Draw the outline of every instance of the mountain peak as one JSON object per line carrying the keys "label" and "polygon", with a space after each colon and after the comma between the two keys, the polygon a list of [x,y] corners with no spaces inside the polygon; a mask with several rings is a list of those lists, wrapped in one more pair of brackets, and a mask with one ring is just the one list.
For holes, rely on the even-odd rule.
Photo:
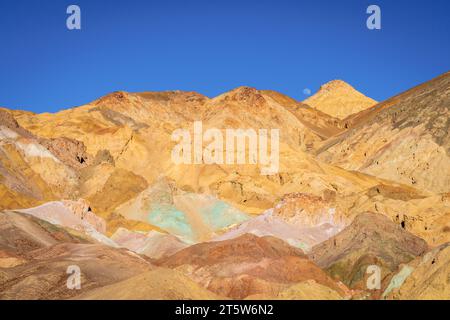
{"label": "mountain peak", "polygon": [[263,105],[266,101],[261,92],[255,88],[246,86],[240,86],[230,91],[220,95],[213,100],[220,103],[225,102],[234,102],[246,104],[246,105],[259,106]]}
{"label": "mountain peak", "polygon": [[247,86],[240,86],[238,87],[233,89],[227,93],[229,95],[234,97],[238,99],[245,99],[253,96],[257,96],[260,95],[260,91],[255,88]]}
{"label": "mountain peak", "polygon": [[349,84],[342,80],[333,80],[321,86],[318,92],[303,102],[312,107],[339,119],[343,119],[350,115],[366,109],[376,104],[376,101],[362,94]]}
{"label": "mountain peak", "polygon": [[332,80],[322,85],[320,89],[321,90],[331,91],[336,90],[355,90],[351,85],[344,81],[339,79],[335,79],[337,80]]}

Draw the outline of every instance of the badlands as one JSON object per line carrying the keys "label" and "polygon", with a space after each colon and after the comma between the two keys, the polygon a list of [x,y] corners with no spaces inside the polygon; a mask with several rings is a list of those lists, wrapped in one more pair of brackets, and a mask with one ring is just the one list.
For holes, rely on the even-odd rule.
{"label": "badlands", "polygon": [[[195,92],[174,91],[133,93],[115,92],[82,106],[53,113],[35,114],[31,112],[0,108],[0,299],[334,299],[450,299],[450,76],[449,72],[382,102],[366,97],[344,81],[335,80],[323,85],[316,94],[301,102],[274,91],[240,87],[212,99]],[[195,121],[201,121],[204,131],[216,128],[224,133],[228,129],[279,129],[279,169],[275,174],[261,175],[261,163],[173,163],[171,155],[177,143],[171,138],[175,129],[192,134]],[[68,269],[75,266],[79,269],[80,288],[68,287]]]}

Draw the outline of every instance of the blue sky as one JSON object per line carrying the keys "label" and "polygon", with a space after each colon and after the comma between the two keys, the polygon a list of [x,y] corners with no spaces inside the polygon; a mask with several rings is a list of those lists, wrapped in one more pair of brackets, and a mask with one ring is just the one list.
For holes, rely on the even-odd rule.
{"label": "blue sky", "polygon": [[[317,90],[321,84],[336,78],[345,80],[367,95],[377,100],[382,100],[450,70],[450,0],[421,1],[407,0],[372,1],[354,0],[327,1],[323,0],[298,1],[236,1],[232,0],[184,1],[166,0],[162,1],[46,0],[0,0],[0,106],[37,112],[49,112],[84,104],[110,92],[120,90],[130,91],[193,90],[209,96],[214,96],[241,85],[253,86],[260,89],[274,89],[300,100],[305,99],[304,89]],[[80,5],[82,15],[82,30],[70,31],[66,28],[66,8],[71,4]],[[382,29],[371,31],[366,28],[366,8],[371,4],[380,5],[382,14]]]}

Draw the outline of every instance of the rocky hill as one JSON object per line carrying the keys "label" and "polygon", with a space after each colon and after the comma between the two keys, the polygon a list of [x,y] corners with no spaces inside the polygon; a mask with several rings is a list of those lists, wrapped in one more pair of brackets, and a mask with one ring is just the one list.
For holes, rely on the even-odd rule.
{"label": "rocky hill", "polygon": [[371,264],[379,267],[384,275],[392,273],[400,265],[408,262],[427,251],[429,247],[425,241],[409,233],[383,215],[372,213],[362,213],[356,217],[352,223],[342,231],[333,237],[315,246],[310,253],[311,259],[328,272],[332,277],[340,280],[352,288],[364,289],[366,285],[366,270]]}
{"label": "rocky hill", "polygon": [[331,116],[339,119],[343,119],[351,115],[374,106],[377,102],[356,90],[349,84],[341,80],[333,80],[321,86],[318,92],[304,101],[304,103]]}
{"label": "rocky hill", "polygon": [[348,170],[354,170],[412,186],[434,193],[445,193],[450,191],[450,137],[449,133],[450,123],[450,73],[446,73],[432,80],[390,99],[347,119],[351,129],[326,142],[318,152],[320,159]]}
{"label": "rocky hill", "polygon": [[[413,299],[448,298],[448,244],[450,240],[450,178],[449,113],[450,73],[447,73],[378,104],[342,81],[331,81],[303,103],[278,92],[242,86],[211,98],[195,92],[176,91],[131,93],[122,91],[111,93],[84,105],[54,113],[35,114],[30,112],[0,108],[0,299],[308,299]],[[228,129],[254,130],[257,139],[263,130],[279,129],[279,150],[272,163],[278,170],[266,173],[261,153],[251,153],[249,142],[241,153],[236,149],[221,151],[210,146],[211,141],[225,143]],[[73,292],[65,287],[66,268],[74,263],[81,267],[82,290]],[[369,265],[380,266],[382,273],[381,287],[374,291],[366,286]],[[180,149],[173,137],[178,131],[192,140]],[[174,150],[183,151],[194,151],[180,162],[172,160]],[[232,158],[232,162],[207,163],[212,155]],[[202,135],[209,129],[214,133],[215,140]],[[268,147],[278,144],[268,136]],[[245,163],[235,161],[244,152]],[[195,151],[201,137],[200,153]],[[201,133],[194,128],[201,122]]]}

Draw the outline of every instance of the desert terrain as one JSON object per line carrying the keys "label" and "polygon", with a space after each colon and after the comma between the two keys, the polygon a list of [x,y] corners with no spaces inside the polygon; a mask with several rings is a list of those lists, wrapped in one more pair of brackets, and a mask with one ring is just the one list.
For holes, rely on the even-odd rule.
{"label": "desert terrain", "polygon": [[[342,300],[359,299],[450,299],[450,76],[448,72],[384,101],[377,102],[342,80],[333,80],[323,85],[318,92],[302,102],[275,91],[240,87],[211,98],[196,92],[175,91],[130,93],[121,91],[108,94],[82,106],[41,114],[0,107],[0,299],[283,299],[287,300],[322,299]],[[201,121],[204,129],[279,129],[279,169],[275,174],[261,175],[260,164],[174,163],[171,154],[176,144],[171,135],[177,128],[192,131],[194,121]],[[69,288],[67,269],[72,266],[80,268],[80,288]],[[379,284],[373,287],[367,285],[373,281],[373,266],[379,269]]]}

